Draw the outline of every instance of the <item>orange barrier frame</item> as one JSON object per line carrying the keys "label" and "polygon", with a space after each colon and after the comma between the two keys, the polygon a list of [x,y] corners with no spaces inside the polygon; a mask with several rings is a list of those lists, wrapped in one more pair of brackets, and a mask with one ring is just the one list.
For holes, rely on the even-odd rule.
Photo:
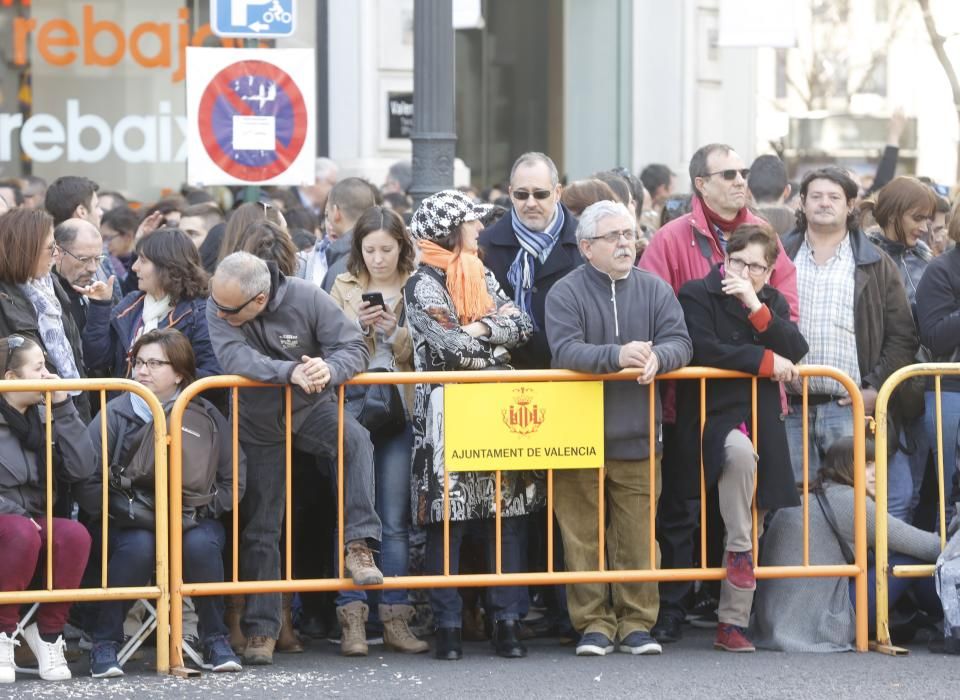
{"label": "orange barrier frame", "polygon": [[[238,575],[238,493],[233,491],[233,562],[232,581],[184,584],[182,573],[182,449],[180,437],[183,411],[194,396],[214,388],[231,388],[234,484],[238,475],[238,388],[280,386],[257,383],[235,375],[203,378],[184,389],[171,411],[170,500],[171,643],[170,656],[176,666],[182,667],[182,600],[184,596],[368,589],[425,588],[455,586],[536,585],[605,582],[650,582],[724,579],[726,569],[706,567],[706,527],[701,527],[701,567],[681,569],[658,569],[656,563],[656,455],[650,455],[650,568],[645,570],[604,570],[602,555],[596,571],[553,571],[553,488],[552,469],[547,474],[548,571],[544,572],[501,573],[500,508],[497,497],[496,574],[449,574],[449,490],[445,476],[444,533],[444,574],[385,578],[381,585],[358,587],[344,575],[344,481],[343,434],[344,388],[339,386],[338,479],[339,579],[292,579],[291,459],[292,451],[291,413],[292,386],[281,387],[285,393],[286,567],[282,581],[240,581]],[[856,581],[856,649],[863,652],[868,650],[866,505],[864,448],[865,428],[863,400],[858,387],[846,374],[826,366],[801,366],[800,373],[803,378],[803,430],[807,436],[807,377],[824,376],[840,381],[852,399],[855,453],[855,564],[811,565],[809,561],[809,514],[805,499],[803,510],[804,541],[802,566],[755,567],[757,579],[804,577],[854,577]],[[515,382],[590,381],[636,381],[641,370],[625,370],[614,374],[594,375],[562,370],[491,371],[361,373],[347,383],[356,385],[391,384],[450,384]],[[689,367],[658,376],[649,386],[651,408],[656,397],[656,383],[665,380],[700,380],[701,393],[701,431],[705,409],[706,379],[752,379],[753,446],[757,444],[756,419],[757,381],[770,381],[738,372],[700,367]],[[599,553],[604,551],[603,467],[599,468]],[[808,439],[804,439],[804,487],[808,486]],[[655,411],[650,410],[650,435],[655,435]],[[754,503],[754,556],[757,552],[756,507]],[[706,523],[706,502],[701,497],[701,522]],[[701,496],[705,489],[701,454]],[[496,471],[497,487],[501,477]]]}
{"label": "orange barrier frame", "polygon": [[943,550],[947,543],[945,509],[946,504],[945,477],[943,458],[943,434],[941,376],[960,376],[960,363],[922,363],[904,367],[891,374],[884,383],[878,393],[875,412],[876,418],[876,502],[875,537],[876,600],[876,650],[891,655],[908,655],[908,650],[893,645],[890,637],[889,622],[889,576],[902,577],[918,577],[933,576],[936,565],[900,565],[889,568],[888,523],[888,439],[887,430],[888,404],[895,390],[902,382],[917,376],[934,376],[935,414],[937,433],[937,464],[940,549]]}
{"label": "orange barrier frame", "polygon": [[[157,630],[157,672],[169,672],[169,600],[167,470],[167,443],[166,418],[161,403],[151,391],[135,381],[123,379],[58,379],[54,380],[5,380],[0,383],[0,392],[40,392],[44,394],[44,404],[47,416],[51,416],[52,394],[57,391],[79,391],[98,392],[101,406],[106,407],[108,392],[124,391],[136,394],[146,401],[153,415],[155,450],[155,483],[156,527],[155,536],[156,584],[152,586],[128,587],[108,587],[108,509],[109,461],[106,411],[100,410],[101,456],[103,470],[101,530],[103,541],[101,556],[101,579],[99,588],[67,589],[53,589],[53,547],[46,546],[45,591],[30,590],[0,593],[0,604],[18,604],[147,599],[156,600]],[[46,420],[46,529],[50,540],[53,530],[52,420]]]}

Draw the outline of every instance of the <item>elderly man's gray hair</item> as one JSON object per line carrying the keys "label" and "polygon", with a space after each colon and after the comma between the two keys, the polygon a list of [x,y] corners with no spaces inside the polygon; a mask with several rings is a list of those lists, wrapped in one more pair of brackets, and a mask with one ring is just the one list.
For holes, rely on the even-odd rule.
{"label": "elderly man's gray hair", "polygon": [[632,229],[637,230],[634,218],[624,204],[607,200],[601,200],[587,207],[581,214],[576,232],[577,242],[595,237],[599,221],[610,216],[625,217],[630,219]]}
{"label": "elderly man's gray hair", "polygon": [[512,186],[515,173],[520,166],[531,165],[538,163],[542,163],[546,165],[550,173],[551,183],[554,188],[559,182],[559,175],[555,164],[550,157],[540,152],[526,152],[517,158],[511,169],[510,176],[510,183]]}
{"label": "elderly man's gray hair", "polygon": [[214,276],[214,280],[232,280],[237,282],[245,297],[253,298],[261,293],[268,293],[271,285],[271,277],[269,269],[265,261],[248,252],[239,251],[231,254],[224,258],[217,266]]}

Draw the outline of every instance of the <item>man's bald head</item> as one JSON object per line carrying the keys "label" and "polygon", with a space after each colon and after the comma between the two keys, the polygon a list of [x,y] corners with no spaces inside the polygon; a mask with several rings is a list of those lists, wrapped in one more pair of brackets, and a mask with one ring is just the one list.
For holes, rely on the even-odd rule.
{"label": "man's bald head", "polygon": [[211,299],[217,310],[217,315],[231,325],[238,327],[253,319],[265,309],[270,297],[271,277],[270,271],[265,261],[249,253],[240,251],[229,255],[218,264],[211,282]]}
{"label": "man's bald head", "polygon": [[58,248],[54,260],[58,273],[72,285],[84,287],[92,282],[103,259],[103,244],[102,237],[96,226],[86,219],[76,218],[68,218],[54,228],[54,237]]}

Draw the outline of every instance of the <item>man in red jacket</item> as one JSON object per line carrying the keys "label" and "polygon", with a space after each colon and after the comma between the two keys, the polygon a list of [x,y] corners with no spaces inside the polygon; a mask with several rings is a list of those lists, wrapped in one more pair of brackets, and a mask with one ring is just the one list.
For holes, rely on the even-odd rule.
{"label": "man in red jacket", "polygon": [[[713,143],[699,148],[691,158],[689,169],[692,191],[691,212],[674,220],[657,231],[640,260],[639,267],[656,274],[669,283],[676,294],[686,282],[706,276],[713,266],[724,260],[727,237],[742,223],[764,223],[747,209],[748,194],[747,181],[749,170],[734,149],[728,145]],[[685,496],[685,485],[677,482],[677,475],[688,471],[671,465],[680,455],[674,423],[676,419],[674,387],[669,385],[665,389],[663,408],[663,485],[659,503],[657,531],[661,549],[662,568],[683,568],[693,566],[693,533],[699,521],[698,499],[688,500]],[[681,582],[660,584],[661,605],[657,624],[651,632],[661,643],[677,641],[681,635],[681,627],[685,614],[682,602],[693,584]],[[793,322],[799,319],[796,269],[778,241],[779,254],[769,281],[785,298],[789,305]]]}

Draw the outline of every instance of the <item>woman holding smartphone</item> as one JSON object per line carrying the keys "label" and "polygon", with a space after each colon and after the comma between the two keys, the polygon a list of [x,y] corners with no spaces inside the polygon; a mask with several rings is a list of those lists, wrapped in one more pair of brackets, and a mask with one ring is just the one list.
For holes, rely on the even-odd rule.
{"label": "woman holding smartphone", "polygon": [[[389,208],[374,205],[356,221],[346,272],[338,274],[330,294],[348,317],[356,320],[365,336],[370,354],[370,367],[413,372],[411,338],[404,321],[403,288],[415,268],[414,249],[401,217]],[[401,432],[373,433],[377,511],[383,526],[381,568],[385,576],[402,576],[408,574],[410,505],[409,501],[413,436],[409,417],[413,403],[413,385],[404,385],[400,391],[408,421]],[[411,633],[408,624],[414,612],[406,590],[383,590],[380,598],[379,615],[384,627],[384,644],[392,649],[408,653],[423,653],[430,647]],[[344,655],[365,655],[367,651],[364,623],[369,612],[364,591],[345,591],[337,599],[337,611],[343,631],[341,651]]]}

